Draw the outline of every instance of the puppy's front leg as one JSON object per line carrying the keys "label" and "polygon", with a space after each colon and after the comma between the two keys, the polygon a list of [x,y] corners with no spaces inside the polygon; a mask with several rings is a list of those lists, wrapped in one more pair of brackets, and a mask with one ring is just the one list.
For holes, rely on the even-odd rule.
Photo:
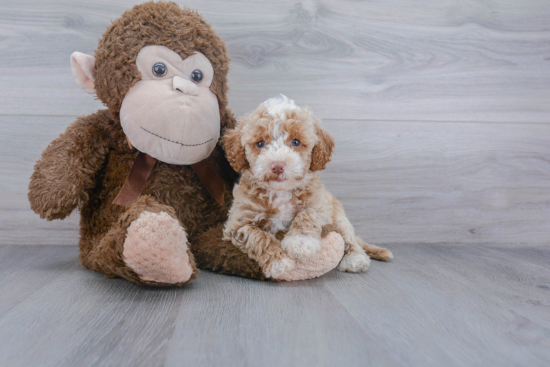
{"label": "puppy's front leg", "polygon": [[236,231],[236,235],[232,240],[235,246],[248,255],[251,259],[255,260],[262,269],[265,275],[269,278],[277,279],[291,271],[295,267],[295,263],[283,250],[280,243],[275,236],[252,225],[244,225]]}
{"label": "puppy's front leg", "polygon": [[281,243],[283,248],[290,256],[295,258],[310,257],[316,254],[321,249],[321,242],[322,220],[314,209],[307,209],[300,212],[295,216],[289,231]]}

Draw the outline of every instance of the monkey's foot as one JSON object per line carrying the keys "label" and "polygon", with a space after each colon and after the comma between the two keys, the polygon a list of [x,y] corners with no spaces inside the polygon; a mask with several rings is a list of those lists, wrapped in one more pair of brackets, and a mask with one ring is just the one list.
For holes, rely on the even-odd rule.
{"label": "monkey's foot", "polygon": [[167,284],[174,284],[187,282],[193,274],[193,264],[188,254],[187,236],[184,229],[180,225],[178,221],[165,212],[156,213],[144,211],[128,227],[126,239],[124,243],[123,258],[125,262],[142,280]]}

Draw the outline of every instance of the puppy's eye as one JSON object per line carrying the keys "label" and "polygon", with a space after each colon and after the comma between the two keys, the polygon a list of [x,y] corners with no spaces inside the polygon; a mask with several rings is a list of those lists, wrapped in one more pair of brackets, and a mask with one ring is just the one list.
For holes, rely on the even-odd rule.
{"label": "puppy's eye", "polygon": [[260,141],[256,143],[256,147],[260,149],[263,149],[261,148],[265,147],[265,143],[264,141]]}
{"label": "puppy's eye", "polygon": [[152,70],[153,70],[153,74],[158,77],[162,77],[166,75],[167,71],[167,67],[164,63],[158,62],[154,64]]}
{"label": "puppy's eye", "polygon": [[301,142],[299,140],[295,139],[293,141],[292,139],[291,145],[295,147],[299,147],[301,144]]}
{"label": "puppy's eye", "polygon": [[200,70],[196,69],[191,74],[191,80],[195,83],[199,83],[203,78],[203,74]]}

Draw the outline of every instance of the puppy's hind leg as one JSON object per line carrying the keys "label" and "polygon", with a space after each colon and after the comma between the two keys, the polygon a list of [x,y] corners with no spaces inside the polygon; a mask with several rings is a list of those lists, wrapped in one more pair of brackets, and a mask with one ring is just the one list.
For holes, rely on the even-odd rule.
{"label": "puppy's hind leg", "polygon": [[332,220],[337,232],[343,237],[345,244],[344,256],[337,269],[343,272],[365,272],[368,268],[370,264],[370,258],[360,245],[360,242],[358,241],[353,227],[346,216],[343,208],[339,201],[334,198],[333,201],[333,211]]}
{"label": "puppy's hind leg", "polygon": [[345,245],[344,256],[337,269],[343,272],[351,272],[355,273],[360,272],[365,272],[368,268],[370,264],[370,258],[361,247],[354,243],[347,242],[344,237]]}
{"label": "puppy's hind leg", "polygon": [[356,272],[366,271],[370,263],[371,258],[376,260],[387,261],[393,258],[393,254],[388,250],[364,243],[360,238],[355,235],[355,230],[345,214],[343,207],[335,198],[333,204],[333,221],[338,231],[344,239],[346,245],[344,258],[337,269],[341,271]]}
{"label": "puppy's hind leg", "polygon": [[365,272],[370,264],[370,259],[373,259],[381,261],[388,261],[393,258],[393,254],[389,250],[365,243],[357,236],[347,236],[343,236],[345,241],[345,255],[337,270],[348,272]]}

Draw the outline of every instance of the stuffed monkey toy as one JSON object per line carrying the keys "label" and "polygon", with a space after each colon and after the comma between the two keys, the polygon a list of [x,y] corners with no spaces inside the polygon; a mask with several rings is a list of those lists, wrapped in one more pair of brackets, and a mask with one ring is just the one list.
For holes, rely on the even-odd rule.
{"label": "stuffed monkey toy", "polygon": [[[79,118],[45,149],[32,174],[29,189],[31,208],[43,218],[50,220],[66,218],[74,209],[80,210],[80,260],[83,266],[103,273],[108,277],[120,277],[142,285],[169,286],[188,284],[197,277],[199,267],[225,273],[260,279],[266,278],[257,264],[229,243],[221,240],[221,231],[232,201],[232,189],[238,177],[227,161],[218,139],[224,130],[235,126],[235,118],[227,106],[227,77],[229,61],[224,43],[197,12],[179,8],[175,3],[147,2],[128,11],[110,25],[100,41],[94,56],[74,52],[70,58],[73,75],[80,87],[103,102],[107,109]],[[321,268],[315,268],[315,258],[296,271],[294,279],[318,276],[337,266],[342,256],[343,240],[333,233],[324,240],[325,251],[323,255],[333,259]],[[315,271],[299,274],[312,265]]]}

